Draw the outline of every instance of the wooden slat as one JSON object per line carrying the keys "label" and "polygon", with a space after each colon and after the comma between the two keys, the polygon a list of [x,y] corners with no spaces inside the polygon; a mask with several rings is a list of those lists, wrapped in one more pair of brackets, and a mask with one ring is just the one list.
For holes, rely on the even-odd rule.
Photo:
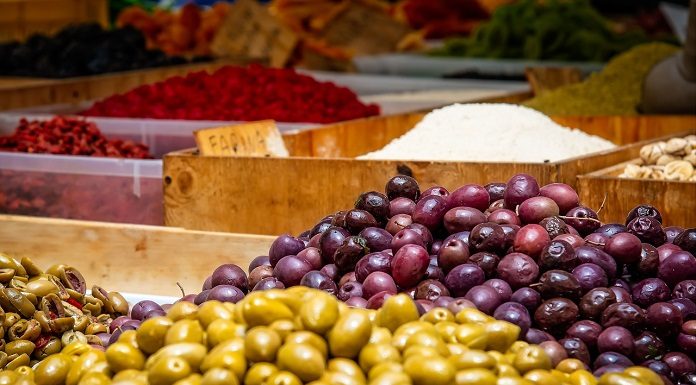
{"label": "wooden slat", "polygon": [[141,85],[161,81],[173,76],[182,76],[195,71],[213,71],[226,65],[241,63],[228,60],[222,60],[213,62],[164,67],[65,79],[5,78],[0,77],[0,110],[23,108],[44,105],[77,103],[107,97],[117,93],[122,93]]}
{"label": "wooden slat", "polygon": [[70,220],[0,215],[0,251],[16,256],[29,256],[43,269],[57,263],[72,265],[80,270],[89,284],[98,284],[108,289],[134,293],[181,296],[175,282],[180,282],[188,293],[199,291],[204,280],[218,266],[225,263],[234,263],[246,270],[250,261],[257,255],[266,255],[274,237],[205,232],[153,226],[130,225]]}
{"label": "wooden slat", "polygon": [[579,128],[591,134],[600,136],[617,144],[633,143],[665,136],[690,130],[696,130],[696,115],[645,115],[641,116],[553,116],[553,120],[560,124],[568,127]]}

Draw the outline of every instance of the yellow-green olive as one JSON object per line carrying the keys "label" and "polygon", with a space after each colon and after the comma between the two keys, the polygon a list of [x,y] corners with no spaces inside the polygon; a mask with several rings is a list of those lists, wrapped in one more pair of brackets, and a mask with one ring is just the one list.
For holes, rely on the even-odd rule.
{"label": "yellow-green olive", "polygon": [[440,355],[446,356],[449,352],[446,345],[437,333],[421,331],[414,334],[409,337],[406,342],[406,348],[417,345],[422,346],[430,347],[438,351]]}
{"label": "yellow-green olive", "polygon": [[416,321],[412,322],[409,322],[402,325],[393,333],[392,344],[398,349],[403,351],[406,347],[406,343],[408,339],[414,334],[422,331],[436,333],[435,327],[431,323],[420,321]]}
{"label": "yellow-green olive", "polygon": [[282,302],[279,300],[257,296],[243,300],[242,309],[242,314],[244,319],[249,327],[264,325],[269,325],[273,322],[282,319],[293,319],[293,312]]}
{"label": "yellow-green olive", "polygon": [[459,355],[453,355],[449,357],[450,362],[452,363],[457,370],[463,370],[476,368],[487,369],[493,369],[497,363],[493,357],[483,350],[478,350],[472,349],[465,351]]}
{"label": "yellow-green olive", "polygon": [[148,373],[145,371],[133,369],[127,369],[117,373],[113,376],[113,380],[116,381],[135,380],[139,380],[146,381]]}
{"label": "yellow-green olive", "polygon": [[277,363],[280,370],[287,370],[298,376],[302,381],[307,382],[319,379],[323,374],[325,370],[325,357],[315,348],[309,344],[289,343],[284,345],[279,349]]}
{"label": "yellow-green olive", "polygon": [[237,324],[231,320],[219,319],[209,323],[206,331],[207,337],[207,345],[211,348],[227,340],[244,336],[244,326]]}
{"label": "yellow-green olive", "polygon": [[555,376],[548,370],[537,369],[533,369],[533,370],[526,372],[523,377],[537,385],[556,385],[561,383],[563,380]]}
{"label": "yellow-green olive", "polygon": [[419,313],[415,303],[408,295],[402,293],[388,298],[384,303],[382,307],[378,312],[377,317],[377,324],[386,328],[393,332],[400,326],[408,322],[419,320]]}
{"label": "yellow-green olive", "polygon": [[522,374],[523,374],[534,369],[539,369],[550,370],[552,366],[550,359],[543,348],[537,345],[529,345],[518,351],[513,362],[513,366]]}
{"label": "yellow-green olive", "polygon": [[505,352],[513,342],[517,340],[521,330],[519,326],[508,322],[495,320],[485,324],[484,326],[487,334],[488,334],[488,348],[494,350]]}
{"label": "yellow-green olive", "polygon": [[367,312],[361,309],[350,309],[340,316],[333,328],[329,331],[328,336],[329,346],[331,354],[335,357],[340,357],[349,358],[356,357],[360,351],[369,341],[372,329],[371,321]]}
{"label": "yellow-green olive", "polygon": [[435,307],[424,314],[421,318],[423,321],[435,324],[445,322],[455,322],[455,316],[448,309],[440,307]]}
{"label": "yellow-green olive", "polygon": [[384,327],[374,326],[368,343],[372,344],[381,343],[386,343],[390,344],[392,340],[392,334],[390,330]]}
{"label": "yellow-green olive", "polygon": [[572,385],[597,385],[598,381],[596,377],[591,373],[585,370],[577,370],[569,375],[568,382]]}
{"label": "yellow-green olive", "polygon": [[323,334],[329,330],[336,322],[339,316],[338,304],[335,298],[327,293],[318,293],[311,297],[308,301],[301,306],[299,315],[303,326],[306,330],[314,332],[318,334]]}
{"label": "yellow-green olive", "polygon": [[328,348],[326,342],[323,338],[316,334],[312,332],[306,331],[299,331],[289,334],[285,339],[285,343],[287,344],[291,343],[308,344],[314,347],[321,353],[324,358],[328,357]]}
{"label": "yellow-green olive", "polygon": [[43,274],[43,272],[30,258],[26,257],[22,257],[20,261],[20,265],[24,268],[27,275],[31,277],[38,276],[42,274]]}
{"label": "yellow-green olive", "polygon": [[36,280],[28,283],[24,289],[25,291],[33,294],[40,297],[43,297],[49,294],[58,292],[58,287],[52,282],[48,280]]}
{"label": "yellow-green olive", "polygon": [[278,333],[269,327],[265,326],[258,326],[248,331],[245,337],[245,352],[247,359],[253,362],[274,362],[277,352],[281,345],[282,341]]}
{"label": "yellow-green olive", "polygon": [[89,372],[85,374],[77,385],[111,385],[112,383],[111,379],[105,374],[100,372]]}
{"label": "yellow-green olive", "polygon": [[624,370],[623,374],[640,380],[647,385],[662,385],[663,382],[659,375],[653,371],[647,368],[639,366],[632,366]]}
{"label": "yellow-green olive", "polygon": [[46,358],[38,364],[34,371],[34,375],[37,385],[62,385],[65,381],[72,364],[70,357],[64,354],[59,353]]}
{"label": "yellow-green olive", "polygon": [[175,343],[177,344],[167,345],[160,349],[149,357],[147,359],[145,367],[150,368],[159,358],[180,357],[185,359],[194,371],[198,371],[203,361],[206,356],[207,350],[205,346],[197,343]]}
{"label": "yellow-green olive", "polygon": [[35,319],[26,320],[22,319],[17,322],[9,328],[8,335],[10,340],[16,340],[21,339],[35,341],[41,333],[41,327],[39,323]]}
{"label": "yellow-green olive", "polygon": [[7,370],[14,370],[21,366],[25,366],[30,364],[30,359],[29,355],[25,354],[20,354],[22,355],[12,355],[8,356],[8,361],[9,361],[6,365],[4,369]]}
{"label": "yellow-green olive", "polygon": [[226,369],[218,368],[213,368],[205,373],[202,380],[202,385],[238,385],[239,381],[236,376],[232,371]]}
{"label": "yellow-green olive", "polygon": [[181,301],[174,304],[167,312],[167,316],[175,322],[183,319],[196,320],[198,311],[198,306],[190,302],[186,301]]}
{"label": "yellow-green olive", "polygon": [[194,373],[181,380],[176,381],[173,385],[202,385],[202,382],[203,376],[197,373]]}
{"label": "yellow-green olive", "polygon": [[49,321],[49,328],[53,334],[61,334],[67,331],[72,330],[75,324],[75,319],[69,316],[67,317],[57,318]]}
{"label": "yellow-green olive", "polygon": [[16,354],[24,354],[31,355],[35,348],[34,342],[26,340],[17,340],[6,343],[5,349],[5,353],[9,355]]}
{"label": "yellow-green olive", "polygon": [[110,292],[107,297],[111,303],[113,310],[114,314],[120,315],[124,315],[128,314],[128,310],[129,308],[127,300],[118,292]]}
{"label": "yellow-green olive", "polygon": [[13,278],[15,274],[15,270],[10,268],[0,268],[0,283],[6,284],[8,282]]}
{"label": "yellow-green olive", "polygon": [[400,352],[394,347],[391,345],[382,343],[380,344],[367,344],[361,351],[359,355],[359,364],[364,372],[368,372],[371,368],[379,363],[391,361],[396,362],[400,362],[401,358]]}
{"label": "yellow-green olive", "polygon": [[79,356],[93,349],[87,344],[79,341],[75,341],[69,345],[63,347],[61,352],[70,356]]}
{"label": "yellow-green olive", "polygon": [[95,349],[85,353],[78,357],[76,361],[72,365],[66,376],[65,385],[77,385],[87,373],[92,371],[94,367],[97,363],[106,361],[106,357],[104,352]]}
{"label": "yellow-green olive", "polygon": [[413,385],[411,378],[405,373],[401,372],[384,372],[369,381],[368,385]]}
{"label": "yellow-green olive", "polygon": [[13,312],[7,312],[5,313],[4,314],[4,321],[3,325],[5,329],[9,329],[11,327],[17,322],[23,318],[18,314]]}
{"label": "yellow-green olive", "polygon": [[107,326],[100,323],[93,322],[88,325],[85,330],[85,334],[90,335],[95,335],[101,333],[105,333],[109,332]]}
{"label": "yellow-green olive", "polygon": [[148,380],[151,385],[170,385],[177,381],[185,378],[191,374],[191,368],[187,361],[180,357],[168,357],[170,358],[157,360],[148,371]]}
{"label": "yellow-green olive", "polygon": [[222,304],[224,303],[217,301],[213,300],[209,300],[200,305],[198,309],[198,320],[204,328],[208,328],[210,324],[216,320],[226,320],[233,321],[234,317],[234,313]]}
{"label": "yellow-green olive", "polygon": [[22,294],[19,290],[11,288],[4,288],[0,290],[1,295],[0,298],[6,298],[7,303],[2,303],[3,307],[11,307],[17,310],[17,312],[26,318],[32,317],[36,309],[33,303]]}
{"label": "yellow-green olive", "polygon": [[456,371],[455,378],[454,385],[496,385],[498,379],[493,372],[487,369],[479,368],[472,368]]}
{"label": "yellow-green olive", "polygon": [[117,372],[128,369],[132,369],[141,370],[144,366],[145,362],[145,358],[142,352],[133,346],[129,344],[119,341],[109,346],[106,350],[106,359],[113,371]]}
{"label": "yellow-green olive", "polygon": [[61,338],[61,343],[64,345],[68,345],[73,342],[76,341],[87,343],[87,339],[83,333],[78,331],[68,331],[64,332]]}
{"label": "yellow-green olive", "polygon": [[644,382],[634,377],[632,377],[623,373],[605,373],[600,377],[598,381],[598,385],[644,385]]}
{"label": "yellow-green olive", "polygon": [[252,365],[248,370],[244,378],[244,385],[264,385],[269,378],[279,370],[274,364],[269,363],[261,362]]}
{"label": "yellow-green olive", "polygon": [[372,380],[384,373],[393,372],[404,372],[402,363],[390,362],[384,362],[376,365],[368,372],[368,380]]}
{"label": "yellow-green olive", "polygon": [[263,385],[302,385],[302,382],[299,377],[292,373],[288,371],[281,370],[271,375],[266,381]]}
{"label": "yellow-green olive", "polygon": [[183,342],[190,342],[194,343],[205,344],[205,336],[204,331],[200,323],[196,320],[183,319],[174,323],[167,331],[165,338],[165,344],[168,345]]}
{"label": "yellow-green olive", "polygon": [[152,318],[145,320],[136,331],[136,340],[139,348],[147,354],[152,354],[154,353],[165,345],[165,338],[169,329],[174,324],[172,320],[166,317],[152,317]]}
{"label": "yellow-green olive", "polygon": [[0,385],[13,385],[19,376],[13,371],[10,371],[6,370],[4,371],[0,371]]}
{"label": "yellow-green olive", "polygon": [[581,361],[577,359],[573,358],[566,358],[559,362],[556,369],[569,374],[574,372],[578,370],[582,370],[586,368],[586,365]]}
{"label": "yellow-green olive", "polygon": [[236,374],[238,378],[243,378],[247,365],[247,361],[244,352],[243,339],[238,339],[236,340],[229,340],[217,346],[210,351],[201,364],[201,371],[206,371],[215,367],[227,369],[232,371]]}
{"label": "yellow-green olive", "polygon": [[45,358],[50,355],[55,354],[61,351],[63,345],[60,340],[56,337],[51,336],[48,341],[41,347],[35,349],[33,353],[33,357],[40,360]]}

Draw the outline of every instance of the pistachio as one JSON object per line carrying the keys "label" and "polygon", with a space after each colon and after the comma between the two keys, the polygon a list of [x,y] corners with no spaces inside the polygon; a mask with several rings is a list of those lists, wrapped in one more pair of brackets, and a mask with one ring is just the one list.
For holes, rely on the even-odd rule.
{"label": "pistachio", "polygon": [[681,160],[679,161],[675,161],[668,163],[665,167],[664,175],[666,180],[686,181],[690,179],[694,171],[694,168],[692,164],[686,161]]}

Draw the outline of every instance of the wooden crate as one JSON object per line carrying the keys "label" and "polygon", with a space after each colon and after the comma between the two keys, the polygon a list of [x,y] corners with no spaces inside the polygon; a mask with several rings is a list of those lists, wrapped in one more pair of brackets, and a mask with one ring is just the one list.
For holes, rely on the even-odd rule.
{"label": "wooden crate", "polygon": [[69,24],[96,22],[105,27],[108,26],[108,0],[0,0],[0,42],[12,40],[23,40],[35,33],[53,34]]}
{"label": "wooden crate", "polygon": [[[285,141],[291,154],[290,158],[232,157],[199,157],[192,151],[183,151],[167,155],[164,161],[165,221],[167,225],[203,230],[266,234],[292,233],[296,234],[309,228],[324,216],[338,210],[352,207],[357,196],[364,191],[382,191],[388,179],[398,173],[410,172],[424,187],[439,184],[450,189],[466,183],[486,183],[505,180],[517,173],[527,173],[536,176],[541,184],[559,181],[575,185],[577,175],[603,168],[637,157],[641,144],[633,144],[596,154],[554,163],[493,163],[357,160],[353,157],[378,149],[414,126],[421,118],[423,114],[406,114],[393,116],[370,118],[341,123],[285,136]],[[606,123],[599,130],[604,137],[616,136],[623,128]],[[595,119],[594,124],[605,121]]]}
{"label": "wooden crate", "polygon": [[642,204],[649,204],[658,208],[663,218],[663,224],[671,226],[696,227],[696,182],[663,181],[655,180],[618,178],[626,165],[634,161],[629,161],[587,174],[578,176],[578,191],[581,201],[588,206],[596,208],[601,205],[606,195],[606,201],[600,215],[600,219],[605,222],[625,223],[626,215],[636,206]]}
{"label": "wooden crate", "polygon": [[43,269],[57,263],[74,266],[83,274],[89,286],[96,284],[108,289],[126,292],[174,296],[181,295],[176,283],[180,282],[188,294],[199,291],[204,280],[218,266],[225,263],[235,263],[246,271],[249,263],[255,256],[267,254],[274,237],[196,231],[154,226],[130,225],[58,219],[0,215],[0,251],[15,256],[28,256]]}
{"label": "wooden crate", "polygon": [[23,108],[34,106],[61,104],[72,104],[107,97],[117,93],[122,93],[141,85],[161,81],[173,76],[182,76],[194,71],[213,71],[223,66],[240,63],[226,60],[212,62],[155,68],[63,79],[51,79],[0,77],[0,110]]}

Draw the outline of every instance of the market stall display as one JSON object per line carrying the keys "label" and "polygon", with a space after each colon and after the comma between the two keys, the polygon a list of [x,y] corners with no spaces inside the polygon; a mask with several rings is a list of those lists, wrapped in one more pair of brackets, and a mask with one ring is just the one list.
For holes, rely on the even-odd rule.
{"label": "market stall display", "polygon": [[[577,127],[582,131],[614,141],[619,147],[574,158],[569,155],[560,161],[544,163],[542,159],[535,162],[520,162],[504,161],[507,155],[502,151],[496,154],[497,161],[409,160],[409,153],[397,160],[361,159],[355,158],[380,149],[391,141],[405,134],[424,118],[424,114],[415,113],[357,120],[286,134],[283,138],[290,154],[290,158],[226,157],[201,157],[189,150],[169,154],[164,161],[164,177],[172,182],[165,184],[165,224],[205,230],[276,234],[286,231],[299,232],[326,213],[352,203],[351,198],[362,191],[380,188],[384,179],[396,172],[408,173],[424,183],[438,183],[450,188],[466,181],[480,183],[493,179],[503,180],[516,173],[523,172],[533,175],[542,183],[557,181],[575,186],[577,176],[638,157],[641,145],[637,142],[691,129],[696,123],[694,117],[667,117],[664,121],[658,117],[629,117],[559,118],[560,123],[568,127]],[[485,143],[486,135],[470,137],[474,143]],[[535,136],[530,129],[529,138],[542,140],[543,136]],[[242,187],[233,180],[245,180]],[[221,213],[218,207],[228,207],[227,211]],[[337,174],[351,176],[336,178]],[[421,147],[430,148],[424,141]],[[316,191],[322,191],[319,198]]]}
{"label": "market stall display", "polygon": [[81,24],[66,27],[53,36],[41,35],[34,35],[25,42],[13,42],[0,44],[0,55],[4,58],[0,63],[0,76],[25,76],[55,78],[64,78],[171,65],[187,63],[185,58],[174,56],[168,56],[161,51],[147,49],[143,35],[138,31],[130,27],[112,30],[107,30],[97,24]]}
{"label": "market stall display", "polygon": [[227,14],[230,4],[221,0],[208,8],[203,8],[191,3],[187,4],[175,11],[160,9],[156,9],[150,12],[139,5],[134,5],[121,10],[115,24],[120,27],[131,26],[142,32],[146,39],[148,47],[159,49],[169,55],[185,55],[206,56],[211,54],[210,44]]}

